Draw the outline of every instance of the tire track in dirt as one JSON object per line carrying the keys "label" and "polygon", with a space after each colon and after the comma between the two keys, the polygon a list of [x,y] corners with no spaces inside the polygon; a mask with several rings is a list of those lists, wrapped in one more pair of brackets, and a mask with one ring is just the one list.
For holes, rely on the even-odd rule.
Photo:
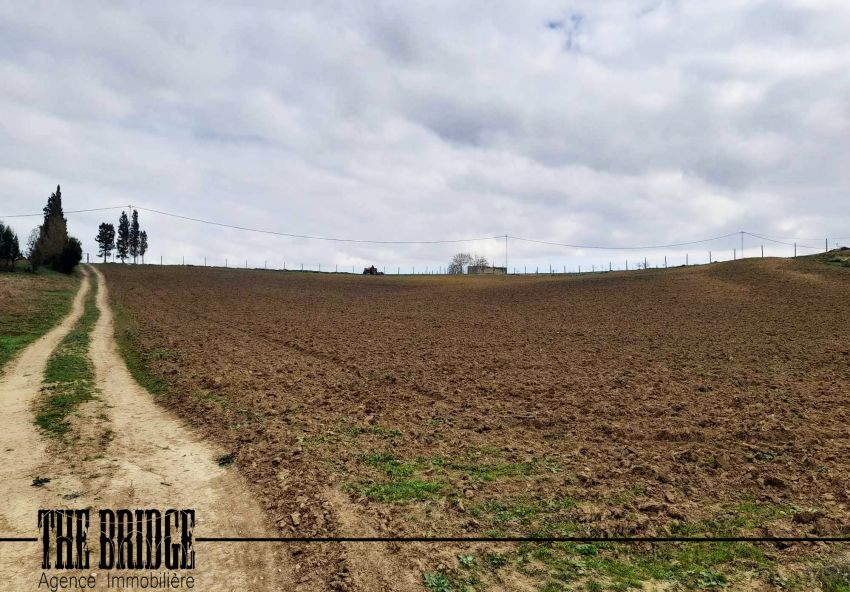
{"label": "tire track in dirt", "polygon": [[[53,332],[26,350],[0,386],[0,400],[12,413],[3,413],[0,442],[6,454],[27,450],[26,462],[2,463],[0,497],[9,500],[10,510],[3,510],[1,527],[10,536],[36,536],[36,508],[68,507],[67,495],[73,496],[72,508],[190,508],[196,511],[195,537],[269,536],[264,514],[234,470],[222,468],[215,460],[224,453],[199,438],[154,402],[150,394],[135,382],[119,354],[113,331],[113,320],[104,278],[99,271],[89,268],[98,284],[97,305],[101,314],[91,334],[89,354],[94,366],[99,398],[107,412],[102,419],[114,436],[98,457],[77,463],[71,476],[58,458],[67,457],[67,452],[52,458],[45,453],[45,443],[33,425],[30,404],[37,396],[47,358],[82,312],[86,286],[76,296],[72,313]],[[196,569],[183,574],[195,577],[197,589],[213,591],[263,591],[295,589],[292,571],[279,546],[257,544],[196,542]],[[4,546],[0,559],[4,576],[13,578],[16,590],[35,589],[40,573],[40,545]],[[37,490],[30,485],[34,470],[42,474],[63,474],[62,478]],[[95,539],[91,545],[94,566],[98,551]],[[100,577],[97,590],[105,588],[105,578]]]}
{"label": "tire track in dirt", "polygon": [[[414,574],[400,565],[385,543],[349,543],[344,551],[344,557],[353,581],[354,589],[366,592],[400,592],[419,589],[419,583]],[[356,506],[349,501],[347,496],[339,490],[328,488],[323,492],[323,497],[331,504],[339,525],[338,536],[353,537],[370,537],[381,536],[366,523],[358,513]]]}
{"label": "tire track in dirt", "polygon": [[[0,380],[0,448],[3,460],[0,464],[0,535],[7,537],[33,537],[37,531],[37,510],[41,505],[43,496],[31,483],[47,460],[46,443],[39,434],[34,424],[31,406],[39,394],[47,361],[54,349],[70,331],[83,313],[85,298],[89,291],[88,272],[84,270],[84,279],[73,300],[71,311],[58,325],[26,348],[7,367]],[[8,543],[0,545],[0,575],[11,587],[7,589],[23,590],[37,582],[35,570],[40,564],[40,548],[30,543]]]}

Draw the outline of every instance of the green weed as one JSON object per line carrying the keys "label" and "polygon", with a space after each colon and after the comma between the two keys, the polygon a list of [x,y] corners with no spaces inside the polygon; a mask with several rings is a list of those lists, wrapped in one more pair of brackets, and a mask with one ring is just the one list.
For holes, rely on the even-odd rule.
{"label": "green weed", "polygon": [[99,315],[95,300],[98,286],[90,280],[91,288],[85,302],[83,314],[69,333],[59,344],[48,360],[44,376],[45,386],[43,392],[47,396],[37,403],[35,422],[44,432],[53,436],[63,436],[70,429],[68,418],[83,402],[93,399],[95,394],[93,368],[88,354],[90,333]]}

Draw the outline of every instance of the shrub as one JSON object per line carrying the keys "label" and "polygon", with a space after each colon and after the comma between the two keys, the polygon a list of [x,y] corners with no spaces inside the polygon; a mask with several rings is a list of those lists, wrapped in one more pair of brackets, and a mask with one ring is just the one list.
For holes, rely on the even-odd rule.
{"label": "shrub", "polygon": [[79,264],[82,258],[82,247],[80,241],[70,236],[63,249],[52,265],[55,270],[66,274],[70,273],[77,264]]}

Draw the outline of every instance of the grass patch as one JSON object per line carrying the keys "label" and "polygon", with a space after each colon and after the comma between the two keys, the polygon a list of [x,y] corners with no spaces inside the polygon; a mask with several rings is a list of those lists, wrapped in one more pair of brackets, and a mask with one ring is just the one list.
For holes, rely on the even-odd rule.
{"label": "grass patch", "polygon": [[[607,543],[525,543],[514,551],[500,554],[482,553],[458,558],[461,568],[478,574],[483,581],[498,580],[500,570],[519,572],[538,581],[541,590],[553,591],[566,589],[607,590],[637,590],[655,583],[671,583],[682,589],[720,590],[728,587],[738,573],[768,582],[779,581],[773,558],[766,553],[765,547],[747,543],[666,544],[625,546]],[[543,500],[521,497],[512,499],[492,500],[470,507],[468,511],[481,522],[489,537],[511,533],[532,537],[547,536],[591,536],[590,526],[572,520],[572,511],[578,503],[570,498]],[[797,510],[793,506],[765,504],[747,501],[728,506],[717,518],[683,526],[681,530],[692,536],[741,534],[745,530],[756,528],[790,515]],[[843,566],[818,569],[814,576],[820,583],[829,582],[835,591],[850,591],[840,587],[850,575]],[[453,571],[445,575],[455,584]]]}
{"label": "grass patch", "polygon": [[44,376],[45,386],[43,392],[46,397],[38,403],[35,420],[36,425],[49,435],[58,437],[66,434],[69,429],[68,418],[80,404],[94,398],[94,373],[88,353],[89,349],[89,335],[99,315],[95,300],[97,291],[97,283],[87,279],[90,283],[91,288],[86,298],[83,314],[69,333],[59,344],[48,360]]}
{"label": "grass patch", "polygon": [[390,502],[432,499],[441,495],[451,495],[453,491],[446,482],[451,478],[464,477],[471,482],[493,481],[501,478],[532,474],[537,469],[533,463],[493,463],[451,462],[439,457],[427,458],[401,459],[387,452],[379,452],[359,456],[361,461],[373,470],[373,480],[352,487],[356,493],[379,501]]}
{"label": "grass patch", "polygon": [[815,570],[815,579],[823,592],[850,592],[850,564],[846,563],[838,563],[838,564],[822,567]]}
{"label": "grass patch", "polygon": [[373,435],[381,438],[390,439],[401,437],[402,434],[399,430],[386,428],[379,426],[371,426],[369,427],[350,427],[345,429],[344,432],[348,437],[357,437],[363,435]]}
{"label": "grass patch", "polygon": [[0,274],[0,293],[6,301],[0,312],[0,369],[21,350],[53,328],[69,312],[79,280],[77,276],[69,276],[45,270],[36,274],[26,273],[16,273]]}
{"label": "grass patch", "polygon": [[441,573],[425,573],[423,576],[423,582],[427,590],[431,592],[452,592],[453,588],[451,582],[447,576]]}
{"label": "grass patch", "polygon": [[742,570],[750,572],[770,572],[770,562],[761,549],[751,544],[736,543],[684,544],[679,545],[665,544],[642,548],[628,548],[607,544],[586,545],[571,543],[555,543],[557,544],[525,545],[511,557],[511,564],[523,569],[535,571],[545,579],[544,590],[561,590],[567,583],[592,582],[606,590],[623,590],[640,589],[653,582],[674,582],[688,589],[720,589],[726,587],[733,572]]}
{"label": "grass patch", "polygon": [[676,525],[670,529],[673,535],[693,536],[705,534],[710,534],[714,536],[732,536],[741,534],[744,530],[752,530],[765,526],[778,519],[792,515],[799,511],[795,506],[789,505],[767,504],[747,501],[728,506],[721,515],[709,520]]}
{"label": "grass patch", "polygon": [[165,379],[157,375],[151,368],[150,362],[160,360],[174,360],[177,354],[171,350],[156,349],[146,353],[141,346],[136,331],[136,325],[130,314],[117,302],[113,299],[111,303],[115,326],[115,335],[119,351],[135,381],[153,395],[159,395],[165,393],[169,387]]}
{"label": "grass patch", "polygon": [[400,479],[393,482],[359,486],[356,491],[359,495],[383,502],[402,502],[433,499],[444,493],[446,488],[445,484],[437,482],[414,479]]}
{"label": "grass patch", "polygon": [[491,501],[472,506],[469,511],[471,515],[483,523],[493,535],[501,535],[519,530],[528,536],[536,537],[547,536],[571,536],[577,533],[578,526],[570,517],[568,511],[576,507],[578,503],[571,498],[561,498],[549,500],[541,500],[529,498],[514,498],[516,499]]}

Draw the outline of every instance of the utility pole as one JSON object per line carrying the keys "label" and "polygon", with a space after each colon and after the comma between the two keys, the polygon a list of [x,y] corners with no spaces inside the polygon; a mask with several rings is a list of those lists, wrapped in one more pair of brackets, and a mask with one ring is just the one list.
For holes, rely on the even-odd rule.
{"label": "utility pole", "polygon": [[829,251],[828,242],[828,238],[826,238],[825,241],[825,252],[827,252]]}
{"label": "utility pole", "polygon": [[508,264],[508,235],[506,234],[504,238],[505,240],[505,264],[506,274],[507,276]]}
{"label": "utility pole", "polygon": [[740,234],[741,248],[741,252],[742,260],[744,257],[744,233],[742,230]]}

